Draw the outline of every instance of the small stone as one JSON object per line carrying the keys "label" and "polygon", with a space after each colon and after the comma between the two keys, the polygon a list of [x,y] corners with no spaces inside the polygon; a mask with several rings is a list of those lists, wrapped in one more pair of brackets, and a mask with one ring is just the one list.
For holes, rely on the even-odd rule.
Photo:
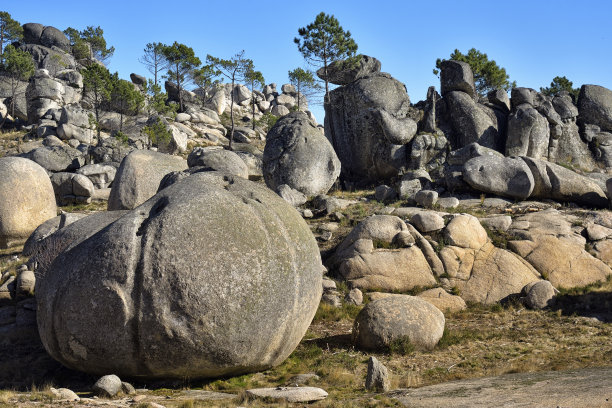
{"label": "small stone", "polygon": [[355,289],[350,290],[345,297],[345,302],[353,304],[358,306],[363,303],[363,293],[357,288],[353,288]]}
{"label": "small stone", "polygon": [[338,222],[345,218],[345,217],[342,213],[335,211],[337,212],[332,213],[330,216],[331,219]]}
{"label": "small stone", "polygon": [[395,190],[391,187],[387,185],[380,185],[376,187],[375,192],[375,197],[377,201],[381,201],[382,202],[386,201],[390,201],[396,198],[397,194]]}
{"label": "small stone", "polygon": [[431,190],[422,190],[415,194],[415,200],[417,204],[427,208],[431,207],[438,202],[438,192]]}
{"label": "small stone", "polygon": [[97,396],[105,398],[112,398],[120,391],[122,387],[122,383],[119,377],[115,375],[106,375],[97,380],[93,387],[93,393]]}
{"label": "small stone", "polygon": [[543,280],[528,284],[522,291],[526,293],[525,302],[528,307],[538,310],[543,309],[551,305],[554,301],[554,297],[558,292],[548,280]]}
{"label": "small stone", "polygon": [[325,242],[331,240],[333,236],[332,232],[330,231],[323,231],[319,237],[320,240]]}
{"label": "small stone", "polygon": [[612,233],[612,229],[596,224],[592,224],[586,227],[587,233],[589,240],[593,241],[597,241],[609,237]]}
{"label": "small stone", "polygon": [[416,214],[411,217],[410,222],[416,227],[419,232],[424,233],[442,230],[445,226],[444,220],[441,216],[434,212],[422,212]]}
{"label": "small stone", "polygon": [[453,209],[458,207],[460,203],[458,198],[454,197],[444,197],[438,199],[437,204],[440,208],[445,209]]}
{"label": "small stone", "polygon": [[144,395],[136,395],[132,397],[132,401],[135,403],[137,403],[146,399],[146,396]]}
{"label": "small stone", "polygon": [[19,273],[17,280],[16,289],[16,297],[22,297],[29,296],[33,295],[34,291],[35,285],[36,280],[34,272],[26,270]]}
{"label": "small stone", "polygon": [[313,373],[308,373],[306,374],[299,374],[292,377],[288,380],[287,379],[286,385],[298,386],[299,385],[305,384],[311,381],[316,381],[320,379],[321,378],[317,375]]}
{"label": "small stone", "polygon": [[341,307],[341,302],[338,291],[327,291],[322,295],[321,302],[326,303],[335,307]]}
{"label": "small stone", "polygon": [[481,224],[490,228],[495,229],[499,231],[507,231],[512,224],[512,218],[507,215],[500,215],[498,216],[488,217],[480,219]]}
{"label": "small stone", "polygon": [[57,398],[61,400],[74,401],[79,401],[80,397],[70,389],[64,388],[54,389],[56,388],[51,387],[50,392]]}
{"label": "small stone", "polygon": [[314,217],[313,212],[309,209],[304,209],[302,213],[303,218],[309,219]]}
{"label": "small stone", "polygon": [[390,387],[387,368],[375,358],[376,357],[371,356],[368,361],[367,375],[366,380],[366,389],[369,391],[385,392],[389,391]]}
{"label": "small stone", "polygon": [[336,290],[337,288],[336,284],[333,280],[329,279],[323,279],[322,282],[322,286],[324,291]]}
{"label": "small stone", "polygon": [[263,388],[247,390],[247,395],[255,397],[264,398],[283,399],[290,403],[303,403],[321,400],[326,398],[328,394],[323,389],[314,387],[278,387],[274,388]]}
{"label": "small stone", "polygon": [[128,395],[132,395],[136,394],[136,390],[135,389],[130,383],[126,382],[122,382],[121,385],[121,390],[124,394]]}

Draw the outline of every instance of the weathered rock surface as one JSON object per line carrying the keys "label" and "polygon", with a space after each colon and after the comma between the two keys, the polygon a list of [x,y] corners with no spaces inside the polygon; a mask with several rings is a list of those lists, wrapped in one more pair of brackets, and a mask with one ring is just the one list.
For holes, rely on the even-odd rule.
{"label": "weathered rock surface", "polygon": [[550,132],[548,123],[545,117],[540,114],[533,106],[525,103],[520,105],[509,115],[508,120],[506,148],[506,155],[511,156],[526,156],[538,159],[548,158]]}
{"label": "weathered rock surface", "polygon": [[249,171],[247,166],[245,163],[235,152],[216,147],[208,148],[196,147],[189,155],[187,159],[187,163],[189,167],[205,167],[213,170],[222,172],[229,175],[241,177],[247,179],[249,178]]}
{"label": "weathered rock surface", "polygon": [[435,279],[428,261],[418,246],[412,246],[415,241],[404,221],[395,216],[381,215],[376,215],[366,219],[353,229],[339,246],[334,256],[333,264],[338,265],[339,274],[353,287],[362,289],[407,290],[419,286],[423,287],[435,284]]}
{"label": "weathered rock surface", "polygon": [[317,71],[317,76],[322,79],[326,79],[330,82],[337,85],[347,85],[359,79],[374,73],[380,72],[381,64],[376,58],[364,55],[359,55],[353,60],[345,60],[335,61],[327,67],[327,73],[323,67]]}
{"label": "weathered rock surface", "polygon": [[580,120],[584,123],[593,124],[598,126],[605,131],[612,131],[612,90],[596,85],[582,85],[578,99],[578,108]]}
{"label": "weathered rock surface", "polygon": [[109,211],[125,209],[132,209],[146,201],[156,193],[160,183],[164,176],[173,171],[181,171],[187,169],[187,162],[180,157],[150,151],[138,150],[131,153],[125,157],[120,166],[115,178],[109,199],[108,206]]}
{"label": "weathered rock surface", "polygon": [[518,158],[508,157],[500,157],[493,155],[485,155],[470,159],[463,165],[463,180],[477,190],[502,196],[515,198],[523,200],[527,198],[532,194],[535,185],[534,178],[528,165],[522,160]]}
{"label": "weathered rock surface", "polygon": [[387,369],[375,356],[371,356],[368,360],[368,364],[366,380],[365,386],[366,390],[380,392],[385,392],[389,391],[390,387],[390,383]]}
{"label": "weathered rock surface", "polygon": [[274,190],[284,183],[308,196],[326,194],[340,174],[340,162],[330,143],[304,112],[293,112],[278,120],[266,136],[266,143],[263,156],[263,173],[266,184]]}
{"label": "weathered rock surface", "polygon": [[42,223],[56,216],[57,207],[51,182],[44,169],[33,161],[24,158],[12,157],[0,158],[0,209],[0,247],[4,248],[25,239]]}
{"label": "weathered rock surface", "polygon": [[451,91],[443,98],[448,108],[448,118],[455,135],[455,146],[459,148],[474,142],[486,147],[499,151],[503,150],[503,141],[499,133],[500,128],[497,117],[492,109],[486,106],[479,104],[467,93],[458,91]]}
{"label": "weathered rock surface", "polygon": [[440,81],[441,83],[441,93],[443,97],[453,91],[460,91],[469,95],[470,97],[475,98],[476,94],[472,69],[468,63],[454,60],[446,60],[441,63]]}
{"label": "weathered rock surface", "polygon": [[195,174],[159,192],[155,197],[56,258],[37,288],[39,331],[43,342],[51,355],[66,366],[93,373],[113,372],[120,376],[193,378],[222,376],[262,370],[282,362],[298,344],[314,316],[321,296],[321,262],[318,247],[308,227],[297,212],[273,192],[252,182],[235,177],[232,182],[218,172],[205,172]]}
{"label": "weathered rock surface", "polygon": [[267,388],[251,389],[246,391],[247,395],[262,398],[285,400],[290,403],[304,403],[322,400],[326,398],[329,394],[322,389],[315,387],[278,387],[274,388]]}
{"label": "weathered rock surface", "polygon": [[423,299],[432,304],[444,313],[448,311],[452,312],[464,310],[467,306],[464,300],[459,296],[450,294],[441,288],[432,288],[417,295],[418,297]]}
{"label": "weathered rock surface", "polygon": [[357,346],[364,349],[381,351],[387,349],[393,341],[408,338],[415,348],[429,350],[436,346],[442,336],[445,324],[445,318],[440,310],[426,301],[417,297],[402,295],[394,295],[369,303],[364,307],[355,320],[353,331],[353,337]]}

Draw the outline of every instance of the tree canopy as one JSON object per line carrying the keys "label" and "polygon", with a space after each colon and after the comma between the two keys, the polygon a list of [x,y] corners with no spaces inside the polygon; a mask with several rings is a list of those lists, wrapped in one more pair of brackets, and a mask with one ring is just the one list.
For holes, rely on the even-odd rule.
{"label": "tree canopy", "polygon": [[562,91],[567,91],[573,96],[574,100],[577,100],[580,90],[580,88],[573,88],[573,82],[565,77],[555,76],[549,86],[545,88],[540,87],[540,92],[547,95],[552,96],[556,95]]}
{"label": "tree canopy", "polygon": [[298,111],[300,108],[300,94],[308,98],[313,99],[312,97],[321,91],[321,86],[316,80],[312,71],[303,69],[299,67],[287,73],[291,84],[295,86],[298,93],[297,104]]}
{"label": "tree canopy", "polygon": [[137,115],[144,105],[144,94],[138,90],[132,82],[118,78],[118,74],[113,74],[112,79],[110,98],[111,98],[114,110],[120,114],[120,121],[119,130],[121,133],[125,115]]}
{"label": "tree canopy", "polygon": [[265,80],[261,72],[255,70],[253,65],[251,64],[246,71],[244,76],[245,80],[248,84],[251,91],[252,118],[252,129],[255,130],[256,123],[255,122],[255,107],[256,101],[255,96],[255,88],[258,84],[262,88],[265,84]]}
{"label": "tree canopy", "polygon": [[151,43],[147,43],[144,49],[144,54],[139,60],[147,69],[150,73],[154,75],[154,84],[157,85],[158,83],[158,77],[161,72],[168,68],[167,61],[164,56],[163,51],[164,44],[156,42]]}
{"label": "tree canopy", "polygon": [[232,85],[230,112],[231,127],[229,137],[229,148],[231,151],[235,126],[234,119],[234,112],[233,108],[234,104],[234,91],[235,83],[245,81],[245,76],[249,71],[253,70],[253,61],[244,57],[245,52],[243,50],[229,59],[223,59],[207,55],[207,62],[217,73],[217,75],[230,80]]}
{"label": "tree canopy", "polygon": [[[0,61],[0,71],[3,71],[2,81],[8,83],[11,94],[11,101],[9,107],[11,111],[11,115],[15,117],[15,101],[21,81],[28,81],[30,77],[34,74],[35,68],[33,60],[30,54],[20,50],[11,45],[6,46],[2,55],[2,61]],[[0,125],[0,128],[5,124],[6,116]]]}
{"label": "tree canopy", "polygon": [[[494,60],[489,60],[487,54],[483,53],[473,47],[465,55],[455,48],[449,59],[468,63],[473,71],[475,85],[477,93],[484,97],[489,92],[493,90],[502,89],[507,91],[516,86],[516,81],[511,82],[509,77],[504,68],[498,66]],[[438,75],[441,68],[442,59],[436,59],[436,67],[433,71],[435,75]]]}
{"label": "tree canopy", "polygon": [[103,34],[104,34],[103,29],[99,26],[87,26],[85,30],[79,31],[69,26],[64,32],[68,37],[73,48],[73,53],[77,59],[89,58],[89,52],[88,45],[91,50],[92,56],[106,65],[114,53],[115,49],[113,46],[107,48],[107,44]]}
{"label": "tree canopy", "polygon": [[98,64],[92,64],[81,72],[83,76],[83,97],[88,98],[93,108],[95,116],[93,121],[96,127],[98,138],[100,135],[100,131],[99,124],[103,110],[105,109],[110,102],[111,94],[113,87],[113,77],[106,68]]}
{"label": "tree canopy", "polygon": [[[316,16],[314,22],[304,27],[298,29],[299,38],[294,38],[294,42],[308,63],[320,67],[324,68],[325,77],[327,77],[327,67],[334,61],[354,56],[358,47],[355,41],[352,39],[350,31],[345,31],[340,25],[338,20],[332,15],[328,15],[322,12]],[[328,79],[325,79],[325,88],[326,98],[328,97],[329,87]]]}
{"label": "tree canopy", "polygon": [[[0,11],[0,55],[4,52],[4,44],[9,44],[12,42],[20,40],[23,36],[23,29],[20,23],[13,19],[9,13],[4,11]],[[2,61],[2,57],[0,56],[0,62]]]}
{"label": "tree canopy", "polygon": [[201,64],[201,60],[195,56],[194,50],[186,45],[175,41],[172,45],[164,45],[161,49],[162,54],[167,62],[168,71],[166,76],[177,85],[179,97],[179,107],[182,112],[184,109],[181,90],[189,83],[193,81],[194,70]]}

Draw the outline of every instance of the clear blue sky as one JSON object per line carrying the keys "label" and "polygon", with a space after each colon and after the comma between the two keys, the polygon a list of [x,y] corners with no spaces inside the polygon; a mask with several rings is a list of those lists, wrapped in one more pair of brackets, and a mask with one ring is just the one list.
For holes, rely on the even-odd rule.
{"label": "clear blue sky", "polygon": [[[97,2],[64,0],[60,2],[15,0],[3,2],[0,11],[7,11],[20,23],[33,22],[54,26],[62,30],[69,26],[83,30],[87,25],[102,26],[108,43],[117,48],[108,68],[126,79],[131,72],[150,75],[138,61],[146,42],[170,43],[177,41],[191,46],[203,61],[208,54],[226,59],[243,49],[268,82],[288,83],[287,71],[306,64],[293,41],[298,29],[313,21],[320,11],[335,15],[345,30],[350,30],[359,47],[359,52],[376,57],[382,62],[382,69],[406,84],[412,103],[425,98],[428,85],[440,85],[432,71],[436,58],[447,58],[455,48],[463,52],[474,47],[485,53],[503,67],[518,85],[538,89],[549,84],[554,76],[565,76],[577,86],[587,83],[612,88],[612,2],[606,0],[506,1],[463,1],[457,0],[379,1],[265,1],[128,1],[109,0]],[[324,119],[321,108],[313,110],[320,123]]]}

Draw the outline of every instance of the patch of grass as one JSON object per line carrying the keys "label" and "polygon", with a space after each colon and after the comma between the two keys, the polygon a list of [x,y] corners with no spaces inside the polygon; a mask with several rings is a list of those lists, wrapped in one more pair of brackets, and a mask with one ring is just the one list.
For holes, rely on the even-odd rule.
{"label": "patch of grass", "polygon": [[508,241],[520,240],[520,237],[514,234],[509,233],[506,231],[504,231],[493,229],[483,224],[483,227],[487,233],[488,236],[494,246],[504,249],[508,249]]}
{"label": "patch of grass", "polygon": [[13,398],[14,399],[16,395],[15,392],[8,390],[0,390],[0,403],[6,404],[10,402]]}
{"label": "patch of grass", "polygon": [[397,243],[385,241],[384,240],[374,239],[373,242],[374,249],[389,249],[387,250],[400,249],[404,247],[402,246],[397,244]]}
{"label": "patch of grass", "polygon": [[393,340],[389,343],[388,350],[391,355],[405,355],[412,354],[415,350],[415,348],[408,336],[403,336]]}
{"label": "patch of grass", "polygon": [[353,321],[361,310],[363,306],[357,306],[353,304],[343,303],[341,307],[335,307],[327,303],[321,302],[314,317],[313,322],[322,322],[337,321],[348,320]]}
{"label": "patch of grass", "polygon": [[469,329],[461,330],[450,330],[447,328],[445,328],[442,337],[438,343],[437,348],[441,349],[445,349],[451,346],[458,344],[464,344],[470,342],[481,340],[482,338],[480,334],[477,331]]}
{"label": "patch of grass", "polygon": [[59,207],[65,212],[93,212],[106,211],[107,207],[107,201],[93,201],[90,203],[85,203],[73,204],[65,206]]}

